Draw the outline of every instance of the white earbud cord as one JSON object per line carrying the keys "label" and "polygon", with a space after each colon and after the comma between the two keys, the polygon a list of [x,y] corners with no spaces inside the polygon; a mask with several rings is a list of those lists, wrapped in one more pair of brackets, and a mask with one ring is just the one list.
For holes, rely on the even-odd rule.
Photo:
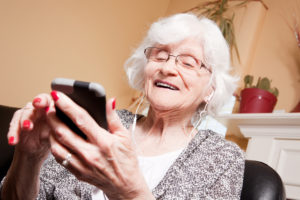
{"label": "white earbud cord", "polygon": [[207,107],[208,105],[208,103],[206,103],[203,110],[201,111],[199,115],[199,119],[196,124],[195,126],[194,124],[192,131],[190,133],[190,137],[192,134],[195,130],[196,129],[197,129],[200,124],[205,116]]}
{"label": "white earbud cord", "polygon": [[131,131],[131,135],[132,141],[136,148],[137,148],[137,144],[135,138],[134,132],[136,127],[137,117],[137,113],[144,99],[145,95],[144,93],[143,96],[142,96],[140,101],[136,109],[134,116],[134,118]]}
{"label": "white earbud cord", "polygon": [[212,98],[214,94],[214,91],[207,97],[206,102],[206,103],[203,110],[201,111],[199,115],[199,119],[196,124],[193,128],[190,134],[190,136],[191,136],[194,130],[198,128],[198,127],[204,118],[207,113],[207,109],[208,105]]}

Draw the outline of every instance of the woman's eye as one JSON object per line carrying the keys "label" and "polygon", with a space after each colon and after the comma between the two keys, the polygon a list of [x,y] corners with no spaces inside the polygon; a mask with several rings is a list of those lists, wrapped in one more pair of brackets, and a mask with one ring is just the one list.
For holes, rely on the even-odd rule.
{"label": "woman's eye", "polygon": [[192,68],[194,67],[194,65],[190,63],[186,62],[182,63],[187,67]]}
{"label": "woman's eye", "polygon": [[162,57],[157,57],[156,60],[159,61],[165,61],[166,59]]}
{"label": "woman's eye", "polygon": [[179,58],[182,64],[186,67],[191,68],[195,68],[197,65],[197,63],[195,59],[190,56],[182,56]]}
{"label": "woman's eye", "polygon": [[155,57],[157,61],[164,61],[168,58],[168,54],[164,51],[161,51],[157,52]]}

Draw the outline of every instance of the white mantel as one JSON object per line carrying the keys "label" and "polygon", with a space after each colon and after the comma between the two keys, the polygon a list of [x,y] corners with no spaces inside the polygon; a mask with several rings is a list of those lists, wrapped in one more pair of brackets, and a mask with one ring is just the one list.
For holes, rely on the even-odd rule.
{"label": "white mantel", "polygon": [[249,138],[249,140],[246,152],[246,158],[250,160],[257,160],[268,164],[279,173],[285,185],[288,198],[296,199],[300,199],[300,113],[254,113],[252,114],[228,114],[217,117],[217,119],[227,126],[234,127],[239,130],[244,137]]}

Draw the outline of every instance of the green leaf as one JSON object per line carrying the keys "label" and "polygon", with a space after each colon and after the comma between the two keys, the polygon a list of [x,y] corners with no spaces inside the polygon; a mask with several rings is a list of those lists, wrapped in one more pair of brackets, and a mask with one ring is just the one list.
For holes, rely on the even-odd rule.
{"label": "green leaf", "polygon": [[[226,11],[234,9],[240,7],[245,6],[248,2],[252,1],[256,1],[254,0],[245,0],[237,1],[240,3],[236,3],[236,1],[231,1],[231,3],[229,6],[229,0],[206,0],[204,1],[203,1],[195,7],[191,9],[193,11],[201,14],[197,14],[198,18],[202,15],[203,15],[217,23],[224,37],[228,43],[230,48],[231,52],[235,51],[236,54],[239,61],[240,61],[240,57],[237,44],[234,30],[233,21],[235,16],[233,12],[231,19],[227,19],[225,16]],[[232,53],[231,56],[233,55]]]}

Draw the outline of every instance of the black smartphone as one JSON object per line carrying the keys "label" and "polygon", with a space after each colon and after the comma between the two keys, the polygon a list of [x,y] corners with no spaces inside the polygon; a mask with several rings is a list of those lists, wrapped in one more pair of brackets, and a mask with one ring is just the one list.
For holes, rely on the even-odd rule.
{"label": "black smartphone", "polygon": [[[101,127],[107,130],[106,109],[106,102],[105,91],[102,85],[92,82],[87,82],[69,79],[63,78],[57,78],[52,81],[51,85],[51,89],[62,92],[68,96],[76,103],[87,111]],[[80,136],[85,139],[87,138],[85,134],[74,124],[72,120],[57,107],[56,108],[56,114],[60,120],[69,126],[71,130],[72,130]]]}

